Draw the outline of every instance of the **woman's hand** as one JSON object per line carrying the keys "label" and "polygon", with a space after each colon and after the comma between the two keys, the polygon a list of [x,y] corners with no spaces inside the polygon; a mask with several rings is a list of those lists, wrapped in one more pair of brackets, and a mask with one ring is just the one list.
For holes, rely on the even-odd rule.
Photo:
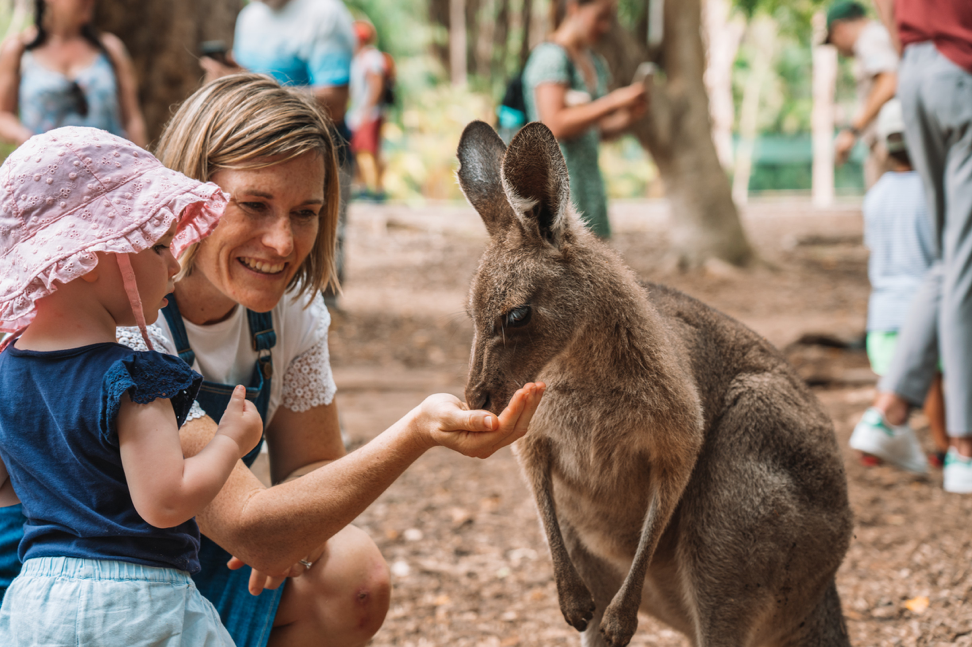
{"label": "woman's hand", "polygon": [[[248,588],[250,594],[256,596],[266,589],[275,590],[288,578],[295,578],[304,575],[312,565],[320,560],[327,548],[326,542],[318,548],[290,567],[288,571],[271,574],[253,568],[249,579]],[[231,570],[237,570],[247,564],[233,555],[226,566]]]}
{"label": "woman's hand", "polygon": [[632,125],[642,118],[647,112],[649,104],[648,96],[644,83],[638,82],[622,87],[607,95],[608,99],[614,98],[621,107],[601,119],[599,123],[602,139],[609,139],[619,136],[630,129]]}
{"label": "woman's hand", "polygon": [[230,52],[227,52],[225,56],[225,63],[209,56],[201,56],[198,63],[205,73],[204,84],[207,84],[220,78],[233,74],[247,71],[237,63]]}
{"label": "woman's hand", "polygon": [[629,85],[618,88],[607,95],[612,101],[615,110],[642,110],[642,115],[647,107],[647,92],[644,82],[636,82]]}
{"label": "woman's hand", "polygon": [[431,395],[413,412],[414,420],[426,434],[431,444],[443,446],[470,457],[487,458],[499,449],[512,443],[527,433],[530,422],[539,404],[546,386],[542,383],[527,383],[516,392],[505,409],[498,417],[487,411],[471,411],[456,397],[446,394]]}

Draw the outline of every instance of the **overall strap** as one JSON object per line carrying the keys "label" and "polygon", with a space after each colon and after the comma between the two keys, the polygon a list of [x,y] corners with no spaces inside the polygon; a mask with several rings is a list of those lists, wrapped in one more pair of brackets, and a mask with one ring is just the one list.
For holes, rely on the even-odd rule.
{"label": "overall strap", "polygon": [[194,364],[195,355],[190,346],[186,330],[180,313],[177,305],[174,293],[167,295],[166,299],[168,304],[161,310],[169,326],[179,357],[190,366]]}
{"label": "overall strap", "polygon": [[272,310],[265,313],[258,313],[248,309],[247,314],[249,324],[252,337],[251,339],[253,350],[259,352],[264,350],[268,351],[275,346],[277,340],[273,325]]}

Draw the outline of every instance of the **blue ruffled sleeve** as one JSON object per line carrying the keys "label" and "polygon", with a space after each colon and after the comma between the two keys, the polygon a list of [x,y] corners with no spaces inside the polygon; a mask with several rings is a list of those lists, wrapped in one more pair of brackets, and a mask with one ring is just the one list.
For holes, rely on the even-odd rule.
{"label": "blue ruffled sleeve", "polygon": [[110,441],[117,438],[116,421],[122,395],[127,392],[134,403],[146,404],[160,398],[169,399],[175,412],[177,424],[181,427],[189,413],[202,381],[202,376],[195,372],[179,357],[153,351],[133,352],[130,357],[116,361],[105,374],[102,386],[100,425],[103,436]]}

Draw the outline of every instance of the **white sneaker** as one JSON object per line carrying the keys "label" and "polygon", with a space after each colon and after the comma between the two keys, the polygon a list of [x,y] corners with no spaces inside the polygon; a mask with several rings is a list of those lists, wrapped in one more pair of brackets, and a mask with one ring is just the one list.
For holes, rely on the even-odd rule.
{"label": "white sneaker", "polygon": [[884,461],[902,469],[921,474],[929,473],[928,461],[913,430],[907,424],[895,426],[888,424],[882,413],[874,407],[867,409],[852,433],[849,444],[852,449],[876,456]]}
{"label": "white sneaker", "polygon": [[944,490],[953,493],[972,493],[972,458],[964,457],[952,446],[948,451],[945,458],[943,470],[944,484]]}

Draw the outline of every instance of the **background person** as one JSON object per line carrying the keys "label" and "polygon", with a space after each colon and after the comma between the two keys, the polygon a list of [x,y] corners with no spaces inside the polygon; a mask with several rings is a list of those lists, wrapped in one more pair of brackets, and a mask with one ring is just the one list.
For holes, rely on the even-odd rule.
{"label": "background person", "polygon": [[[893,99],[884,105],[877,119],[876,130],[888,153],[889,169],[866,194],[863,205],[865,246],[869,249],[868,277],[872,287],[868,305],[866,350],[873,370],[879,377],[888,371],[898,339],[898,332],[903,325],[915,295],[935,259],[936,253],[933,232],[921,179],[912,167],[904,139],[904,127],[899,100]],[[850,447],[918,473],[927,472],[928,463],[917,439],[908,427],[893,430],[877,409],[870,408],[850,438]],[[924,406],[936,448],[936,465],[941,466],[949,444],[945,426],[941,374],[931,384]]]}
{"label": "background person", "polygon": [[946,424],[951,443],[943,468],[945,491],[972,494],[972,361],[972,228],[972,28],[972,13],[966,0],[876,0],[880,14],[903,47],[898,89],[905,125],[905,136],[911,159],[923,181],[934,229],[938,263],[929,271],[913,303],[887,374],[880,380],[874,406],[891,426],[906,426],[911,406],[920,405],[942,361],[945,375]]}
{"label": "background person", "polygon": [[865,185],[870,188],[884,172],[887,153],[881,140],[875,132],[874,123],[883,105],[895,95],[897,84],[898,55],[893,45],[887,29],[880,23],[869,18],[863,5],[853,0],[839,0],[830,6],[827,12],[827,36],[824,42],[834,45],[842,56],[854,58],[858,107],[848,126],[840,131],[835,142],[836,163],[840,165],[846,162],[855,144],[860,138],[867,146],[870,151],[864,167]]}
{"label": "background person", "polygon": [[147,145],[145,124],[138,103],[136,82],[131,61],[121,40],[111,34],[98,34],[92,23],[95,0],[34,0],[35,26],[5,42],[0,50],[0,139],[18,145],[33,135],[68,125],[94,127],[127,138],[139,146]]}
{"label": "background person", "polygon": [[611,232],[607,211],[606,190],[598,163],[599,140],[619,135],[645,114],[647,103],[645,87],[641,81],[608,93],[609,71],[603,58],[592,51],[592,47],[607,33],[616,10],[616,0],[554,0],[551,6],[554,29],[548,41],[537,46],[531,53],[523,72],[523,88],[528,121],[540,121],[547,125],[558,140],[568,168],[572,199],[586,225],[601,238],[608,238]]}
{"label": "background person", "polygon": [[[336,141],[341,177],[340,206],[337,239],[336,268],[338,281],[343,280],[347,207],[350,191],[352,163],[349,147],[350,133],[345,118],[349,95],[350,75],[356,40],[350,13],[340,0],[256,0],[247,4],[240,12],[237,19],[233,55],[226,66],[206,56],[200,61],[210,79],[241,71],[236,62],[248,71],[270,75],[282,84],[308,89],[332,122]],[[336,294],[329,285],[324,295],[330,305],[336,305]]]}
{"label": "background person", "polygon": [[377,35],[373,25],[365,20],[357,20],[354,24],[356,35],[356,51],[351,67],[350,90],[350,103],[347,115],[347,122],[352,134],[350,145],[356,166],[357,175],[363,186],[362,197],[379,200],[385,198],[382,184],[381,131],[384,120],[383,110],[389,71],[386,67],[386,58],[374,45]]}

